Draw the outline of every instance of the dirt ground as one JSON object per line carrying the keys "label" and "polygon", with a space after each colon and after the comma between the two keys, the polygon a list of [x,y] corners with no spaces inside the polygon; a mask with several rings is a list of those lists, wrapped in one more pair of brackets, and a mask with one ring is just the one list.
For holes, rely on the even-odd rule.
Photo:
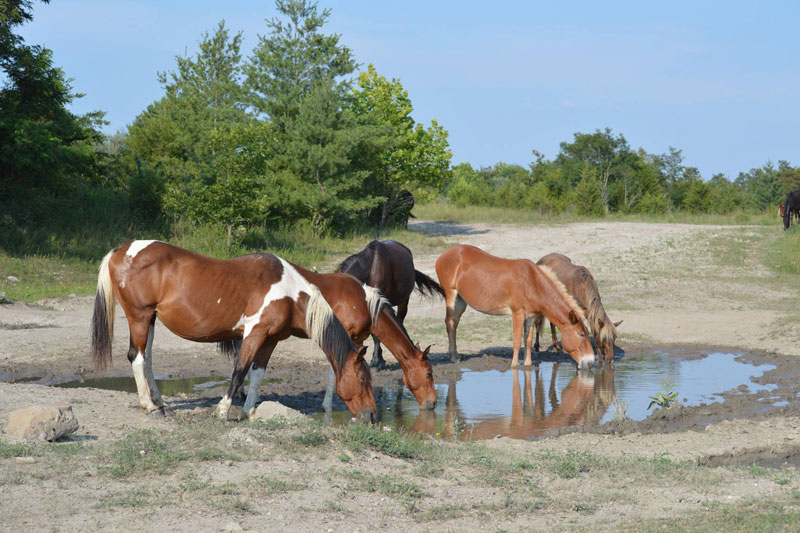
{"label": "dirt ground", "polygon": [[[723,403],[654,415],[642,422],[613,422],[591,431],[562,430],[560,435],[531,442],[499,437],[479,444],[438,444],[459,447],[457,453],[486,453],[493,457],[546,458],[548,453],[589,454],[596,462],[615,461],[622,479],[589,465],[577,479],[541,471],[534,496],[523,497],[480,476],[482,466],[470,459],[455,478],[422,474],[422,466],[377,452],[347,453],[349,460],[324,455],[323,448],[280,453],[263,463],[251,458],[192,463],[191,469],[215,488],[258,473],[286,480],[303,479],[303,488],[258,500],[246,509],[212,503],[229,495],[211,491],[209,501],[166,497],[161,487],[185,484],[186,468],[168,478],[151,473],[134,482],[103,478],[100,464],[66,471],[63,484],[44,451],[29,458],[0,454],[0,508],[7,526],[71,530],[77,529],[270,530],[274,529],[352,531],[376,528],[395,530],[485,529],[488,515],[492,528],[510,530],[639,529],[644,522],[658,529],[686,516],[702,516],[725,505],[738,512],[748,501],[788,501],[778,513],[794,513],[800,481],[793,466],[754,472],[719,465],[796,463],[800,453],[800,408],[795,404],[800,388],[794,357],[800,356],[800,322],[793,315],[798,294],[796,280],[781,278],[762,264],[763,254],[781,228],[604,222],[529,226],[416,222],[409,228],[448,243],[470,243],[496,255],[534,259],[557,250],[593,271],[610,317],[623,321],[618,346],[627,355],[664,347],[686,355],[721,349],[745,353],[748,361],[773,363],[778,367],[763,379],[778,386],[772,394],[785,401],[783,407],[764,408],[753,395],[728,395]],[[0,377],[18,383],[0,383],[0,419],[6,420],[10,411],[35,403],[70,402],[82,427],[79,432],[84,447],[96,451],[133,433],[151,430],[168,434],[188,420],[209,419],[217,396],[206,394],[167,396],[177,415],[161,420],[140,413],[134,394],[92,389],[62,389],[18,382],[27,378],[48,382],[93,374],[88,356],[88,331],[94,297],[75,297],[64,300],[0,305]],[[262,399],[274,399],[307,411],[319,404],[327,375],[325,359],[308,341],[291,339],[278,345],[267,374],[281,382],[262,386]],[[488,317],[468,309],[459,328],[459,351],[467,357],[462,366],[505,369],[509,366],[511,335],[508,317]],[[153,366],[157,376],[229,375],[231,363],[211,347],[184,341],[157,324]],[[406,324],[413,339],[433,346],[434,378],[439,382],[460,371],[446,360],[447,341],[442,301],[414,297]],[[427,487],[426,497],[400,496],[387,489],[363,490],[337,477],[342,468]],[[659,458],[698,467],[664,479],[660,469],[648,480],[626,471],[638,459],[657,466]],[[127,359],[127,326],[118,307],[113,357],[115,375],[131,375]],[[231,442],[255,440],[246,423],[229,422],[222,430]],[[416,268],[433,276],[437,253],[415,254]],[[373,377],[377,385],[396,382],[400,375],[397,364]],[[471,503],[487,491],[499,498],[495,507],[478,507]],[[112,505],[100,505],[109,492],[124,495]],[[38,513],[41,498],[49,498],[48,512]],[[608,502],[595,496],[604,491],[614,492]],[[569,493],[570,505],[552,503]],[[537,506],[512,503],[539,498]],[[2,444],[15,444],[3,434]]]}

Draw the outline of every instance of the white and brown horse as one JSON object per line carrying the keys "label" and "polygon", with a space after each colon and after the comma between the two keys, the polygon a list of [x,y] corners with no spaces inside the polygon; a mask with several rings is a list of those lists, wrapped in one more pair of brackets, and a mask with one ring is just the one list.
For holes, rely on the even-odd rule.
{"label": "white and brown horse", "polygon": [[299,272],[298,267],[274,255],[254,254],[228,260],[210,258],[158,241],[140,240],[122,244],[107,254],[101,263],[92,326],[92,357],[96,371],[104,371],[110,366],[114,316],[114,302],[118,300],[128,320],[130,331],[130,347],[128,353],[136,382],[140,406],[148,412],[163,411],[163,403],[152,373],[152,349],[154,325],[157,316],[170,331],[184,338],[198,342],[223,342],[241,338],[241,349],[228,391],[218,406],[219,417],[226,418],[233,394],[239,387],[254,361],[258,367],[265,367],[278,342],[292,335],[311,339],[321,347],[335,371],[337,393],[355,416],[364,421],[376,421],[376,406],[371,386],[369,370],[363,358],[364,350],[358,352],[348,334],[317,287]]}
{"label": "white and brown horse", "polygon": [[[446,323],[449,339],[449,352],[451,360],[457,361],[456,331],[461,316],[468,305],[483,313],[494,315],[512,315],[513,351],[512,366],[517,366],[525,319],[541,312],[562,330],[564,348],[581,368],[590,368],[595,360],[583,312],[558,279],[545,267],[540,267],[528,259],[509,259],[493,256],[471,245],[457,245],[445,251],[436,261],[435,268],[441,285],[445,293],[446,307]],[[526,343],[525,365],[532,364],[530,338]]]}
{"label": "white and brown horse", "polygon": [[[587,318],[597,349],[603,356],[604,361],[613,363],[615,356],[615,341],[618,334],[617,328],[623,321],[613,323],[604,309],[596,282],[588,269],[582,266],[573,264],[567,256],[557,253],[551,253],[538,260],[537,265],[548,267],[564,285],[569,293],[580,306]],[[539,335],[543,325],[543,318],[542,314],[537,314],[533,320],[536,331],[534,350],[539,352]],[[555,330],[556,326],[551,323],[551,331],[554,347],[558,347]],[[533,333],[526,325],[526,336]]]}
{"label": "white and brown horse", "polygon": [[[377,289],[362,284],[352,276],[340,273],[326,274],[316,273],[295,265],[296,270],[306,279],[318,288],[326,300],[330,302],[334,313],[344,327],[356,347],[360,348],[367,336],[371,333],[383,341],[400,363],[403,373],[403,381],[423,409],[434,409],[436,404],[436,395],[428,353],[430,347],[422,351],[418,345],[414,345],[395,317],[388,302]],[[249,416],[257,400],[260,384],[264,374],[264,368],[256,364],[251,370],[249,377],[249,387],[243,410],[244,416]],[[238,356],[239,347],[237,342],[221,344],[223,351],[232,351],[235,360]],[[331,396],[326,395],[326,402],[330,403]]]}

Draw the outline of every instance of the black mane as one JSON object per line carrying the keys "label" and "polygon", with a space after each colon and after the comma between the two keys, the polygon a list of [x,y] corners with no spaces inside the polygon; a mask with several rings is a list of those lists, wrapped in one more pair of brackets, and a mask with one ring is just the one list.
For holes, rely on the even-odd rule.
{"label": "black mane", "polygon": [[350,256],[341,262],[336,271],[351,275],[363,283],[366,283],[370,273],[377,248],[383,244],[378,241],[373,239],[362,251]]}

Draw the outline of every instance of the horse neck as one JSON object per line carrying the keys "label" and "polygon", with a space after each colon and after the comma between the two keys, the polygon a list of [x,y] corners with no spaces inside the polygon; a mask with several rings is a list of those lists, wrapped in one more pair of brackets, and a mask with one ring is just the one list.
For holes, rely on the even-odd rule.
{"label": "horse neck", "polygon": [[405,369],[410,362],[413,361],[417,354],[414,346],[410,339],[391,315],[388,308],[384,307],[380,312],[376,321],[373,323],[372,332],[395,356],[400,364]]}
{"label": "horse neck", "polygon": [[550,322],[555,324],[560,330],[570,325],[569,314],[571,308],[564,296],[548,276],[532,263],[530,268],[531,277],[530,282],[525,284],[526,290],[526,296],[528,300],[529,311],[539,311],[543,313]]}

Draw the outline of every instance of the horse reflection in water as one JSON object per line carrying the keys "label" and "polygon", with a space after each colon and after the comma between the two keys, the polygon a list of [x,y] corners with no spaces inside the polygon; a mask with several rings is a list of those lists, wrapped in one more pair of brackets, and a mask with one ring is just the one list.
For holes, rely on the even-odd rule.
{"label": "horse reflection in water", "polygon": [[[421,412],[410,430],[431,435],[439,431],[442,437],[469,440],[491,439],[499,435],[520,439],[544,434],[550,430],[571,426],[591,426],[599,423],[616,398],[613,366],[606,366],[593,373],[589,371],[579,371],[561,393],[560,401],[556,386],[556,379],[559,363],[554,363],[547,388],[538,366],[533,371],[512,369],[512,403],[510,416],[490,419],[462,426],[459,422],[466,420],[457,402],[456,381],[449,382],[443,424],[440,425],[433,411]],[[524,374],[524,387],[520,387],[520,373]]]}

